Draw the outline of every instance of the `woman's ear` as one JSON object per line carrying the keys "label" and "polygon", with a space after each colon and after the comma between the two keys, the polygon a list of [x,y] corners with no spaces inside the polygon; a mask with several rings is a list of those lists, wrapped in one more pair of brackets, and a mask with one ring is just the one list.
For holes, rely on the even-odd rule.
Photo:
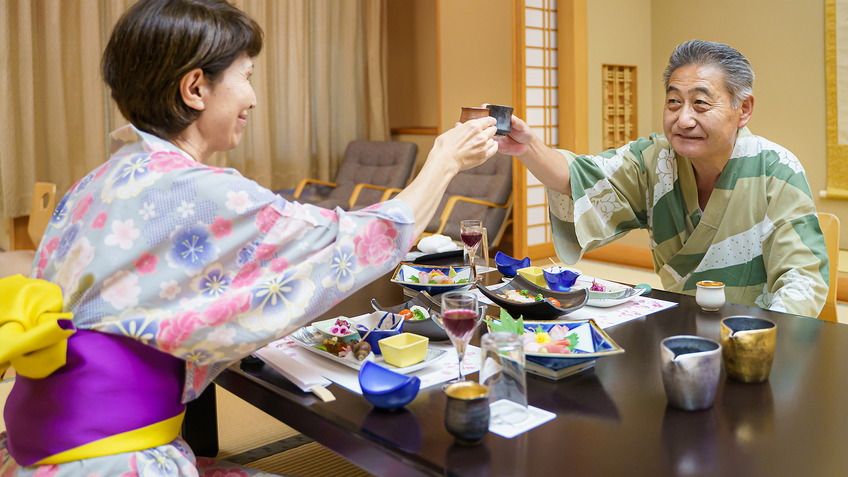
{"label": "woman's ear", "polygon": [[208,83],[202,69],[197,68],[185,74],[180,83],[180,93],[185,104],[195,110],[202,111],[206,108],[204,100],[209,92],[208,87]]}

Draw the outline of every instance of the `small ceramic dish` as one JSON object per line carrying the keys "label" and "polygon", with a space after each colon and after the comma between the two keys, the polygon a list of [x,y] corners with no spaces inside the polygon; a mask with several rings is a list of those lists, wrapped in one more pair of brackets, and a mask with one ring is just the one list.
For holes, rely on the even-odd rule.
{"label": "small ceramic dish", "polygon": [[387,363],[400,368],[411,366],[424,360],[427,352],[429,340],[428,338],[410,333],[402,333],[398,335],[380,340],[379,344],[383,353],[383,357]]}
{"label": "small ceramic dish", "polygon": [[405,309],[409,309],[413,306],[420,306],[428,311],[431,316],[423,320],[406,320],[403,325],[403,330],[408,332],[427,337],[431,342],[448,341],[449,339],[443,328],[434,322],[433,315],[440,313],[440,302],[425,292],[420,292],[410,300],[404,303],[393,306],[384,306],[380,304],[374,299],[371,300],[371,304],[374,310],[392,313],[398,313]]}
{"label": "small ceramic dish", "polygon": [[532,264],[529,257],[525,257],[524,259],[518,260],[499,251],[495,254],[495,263],[499,272],[506,277],[513,277],[517,274],[517,270],[528,267]]}
{"label": "small ceramic dish", "polygon": [[543,288],[547,285],[545,281],[543,268],[539,267],[531,266],[523,268],[517,270],[518,273],[517,276],[521,276],[531,283],[533,283],[535,286]]}
{"label": "small ceramic dish", "polygon": [[318,347],[322,345],[323,338],[322,334],[312,326],[308,326],[296,330],[289,336],[296,344],[309,351],[325,358],[353,369],[359,370],[364,363],[368,361],[372,361],[379,365],[391,370],[404,374],[410,373],[424,368],[446,357],[448,353],[445,349],[430,348],[426,348],[426,353],[423,361],[413,365],[405,367],[397,367],[390,364],[385,361],[384,356],[375,356],[372,351],[364,361],[357,360],[353,357],[347,357],[343,358],[328,352]]}
{"label": "small ceramic dish", "polygon": [[[326,338],[330,339],[336,337],[341,341],[346,343],[355,340],[359,341],[361,338],[355,327],[353,322],[348,317],[339,317],[312,323],[312,326],[316,329]],[[346,321],[350,324],[345,328],[350,331],[347,333],[339,333],[337,330],[336,321],[340,319]]]}
{"label": "small ceramic dish", "polygon": [[[522,276],[518,274],[513,280],[502,286],[491,290],[478,284],[477,288],[498,306],[506,310],[515,317],[523,316],[525,320],[553,320],[583,307],[588,299],[588,291],[584,289],[568,292],[558,292],[535,285]],[[528,303],[521,303],[509,300],[505,296],[506,290],[526,290],[534,297],[540,294],[544,297],[543,301]],[[554,298],[560,302],[560,307],[556,306],[547,299]]]}
{"label": "small ceramic dish", "polygon": [[[424,291],[433,296],[449,291],[453,291],[464,290],[470,288],[473,281],[471,268],[463,266],[456,267],[415,265],[408,263],[401,263],[396,270],[391,280],[391,282],[412,290],[420,292]],[[420,272],[430,273],[435,270],[439,271],[448,277],[452,278],[455,283],[443,284],[435,284],[431,283],[423,284],[414,280],[419,280],[418,276]]]}
{"label": "small ceramic dish", "polygon": [[380,317],[375,325],[371,326],[361,323],[356,323],[356,329],[359,333],[370,346],[375,355],[381,355],[379,340],[400,334],[405,324],[403,316],[386,312]]}
{"label": "small ceramic dish", "polygon": [[543,270],[543,275],[547,285],[552,291],[569,292],[576,282],[580,274],[566,267],[555,266]]}
{"label": "small ceramic dish", "polygon": [[358,379],[363,395],[367,401],[377,408],[392,410],[400,408],[410,403],[417,396],[420,386],[420,378],[413,376],[406,376],[390,370],[371,362],[366,362],[361,366]]}
{"label": "small ceramic dish", "polygon": [[592,320],[577,320],[553,323],[549,322],[524,322],[525,333],[540,330],[549,333],[557,326],[564,328],[566,336],[570,342],[568,354],[561,353],[525,351],[526,363],[526,369],[528,373],[556,380],[584,371],[593,367],[596,359],[623,353],[624,349],[616,343]]}

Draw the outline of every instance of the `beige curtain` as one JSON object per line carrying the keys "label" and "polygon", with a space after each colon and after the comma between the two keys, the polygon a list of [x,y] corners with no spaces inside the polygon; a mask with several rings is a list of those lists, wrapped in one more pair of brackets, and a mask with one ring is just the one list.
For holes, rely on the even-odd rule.
{"label": "beige curtain", "polygon": [[[386,98],[386,0],[238,0],[233,2],[257,20],[265,31],[265,48],[258,59],[252,80],[259,104],[253,112],[241,144],[232,152],[216,154],[211,161],[214,165],[234,167],[266,187],[277,189],[293,188],[302,177],[333,180],[347,144],[353,139],[389,140]],[[134,0],[7,0],[0,3],[0,183],[0,218],[28,215],[35,181],[56,182],[59,196],[84,175],[107,159],[107,133],[125,124],[99,75],[99,61],[113,24]]]}

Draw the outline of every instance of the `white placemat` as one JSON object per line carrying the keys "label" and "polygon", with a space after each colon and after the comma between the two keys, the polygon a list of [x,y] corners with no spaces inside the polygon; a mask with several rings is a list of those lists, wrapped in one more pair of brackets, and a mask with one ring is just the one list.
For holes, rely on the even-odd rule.
{"label": "white placemat", "polygon": [[[294,343],[291,338],[286,337],[269,345],[278,350],[283,350],[287,356],[293,358],[315,373],[358,394],[362,394],[358,381],[358,371],[343,365],[333,362],[307,350]],[[446,355],[438,361],[422,369],[407,375],[420,377],[422,389],[449,381],[458,377],[458,361],[456,351],[451,343],[431,343],[430,347],[447,350]],[[468,345],[463,362],[463,376],[479,371],[481,358],[479,347]]]}
{"label": "white placemat", "polygon": [[[494,417],[490,417],[489,431],[506,438],[512,438],[530,430],[556,418],[556,414],[533,406],[528,406],[527,409],[528,414],[527,418],[520,422],[514,423],[507,422],[508,419]],[[521,410],[520,405],[505,399],[490,404],[490,416],[508,416]]]}

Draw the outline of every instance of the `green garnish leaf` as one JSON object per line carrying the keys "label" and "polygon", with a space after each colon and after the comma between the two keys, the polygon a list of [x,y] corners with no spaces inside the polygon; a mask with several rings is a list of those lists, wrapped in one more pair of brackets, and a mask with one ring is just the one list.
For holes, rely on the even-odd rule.
{"label": "green garnish leaf", "polygon": [[417,276],[410,276],[410,281],[416,283],[420,283],[420,282]]}
{"label": "green garnish leaf", "polygon": [[535,301],[538,302],[543,301],[544,299],[544,298],[540,292],[537,296],[536,294]]}
{"label": "green garnish leaf", "polygon": [[569,346],[569,351],[573,351],[578,342],[579,339],[577,334],[576,333],[572,333],[572,334],[567,336],[566,339],[568,339],[570,343]]}
{"label": "green garnish leaf", "polygon": [[327,352],[327,348],[322,345],[318,345],[314,348]]}
{"label": "green garnish leaf", "polygon": [[467,279],[461,279],[456,282],[458,284],[467,283],[470,281]]}
{"label": "green garnish leaf", "polygon": [[536,334],[543,333],[546,331],[539,325],[535,331]]}

